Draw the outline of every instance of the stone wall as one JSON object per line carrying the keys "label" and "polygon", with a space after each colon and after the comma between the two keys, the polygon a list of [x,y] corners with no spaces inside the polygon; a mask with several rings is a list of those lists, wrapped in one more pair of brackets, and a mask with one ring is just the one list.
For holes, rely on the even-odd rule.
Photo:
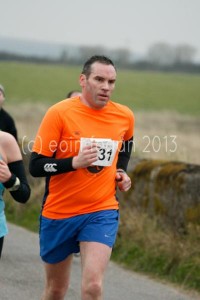
{"label": "stone wall", "polygon": [[187,226],[190,222],[200,224],[200,166],[198,165],[187,164],[183,162],[180,162],[139,159],[135,159],[130,162],[128,172],[132,179],[133,185],[130,191],[123,196],[126,204],[132,209],[136,209],[145,212],[150,216],[157,217],[161,225],[166,226],[166,225],[179,232],[184,232],[187,230]]}

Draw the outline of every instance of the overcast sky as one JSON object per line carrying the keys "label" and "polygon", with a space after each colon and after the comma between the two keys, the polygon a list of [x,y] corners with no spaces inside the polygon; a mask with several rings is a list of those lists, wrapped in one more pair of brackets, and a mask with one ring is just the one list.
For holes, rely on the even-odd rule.
{"label": "overcast sky", "polygon": [[143,55],[151,45],[158,42],[165,42],[173,46],[184,43],[192,46],[197,50],[196,59],[200,62],[200,0],[101,0],[97,1],[93,0],[0,0],[0,36],[7,37],[11,37],[34,40],[56,42],[77,45],[101,45],[111,48],[122,47],[126,46],[132,51]]}

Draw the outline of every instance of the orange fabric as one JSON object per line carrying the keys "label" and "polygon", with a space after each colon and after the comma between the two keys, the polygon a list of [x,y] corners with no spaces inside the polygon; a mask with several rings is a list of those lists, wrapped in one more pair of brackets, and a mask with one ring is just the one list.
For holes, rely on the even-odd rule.
{"label": "orange fabric", "polygon": [[[52,157],[54,153],[56,158],[64,158],[77,155],[80,147],[80,137],[91,138],[108,138],[119,142],[118,150],[119,152],[123,140],[128,140],[133,136],[134,118],[132,111],[125,106],[109,101],[107,105],[101,110],[94,110],[82,104],[79,97],[68,100],[64,100],[51,107],[46,114],[37,133],[34,145],[32,150],[37,153]],[[59,219],[106,209],[118,209],[118,203],[115,196],[115,185],[116,165],[118,156],[118,151],[114,160],[112,166],[100,168],[101,167],[93,167],[92,172],[87,168],[81,169],[63,174],[51,176],[48,188],[49,192],[44,205],[42,215],[49,218]]]}

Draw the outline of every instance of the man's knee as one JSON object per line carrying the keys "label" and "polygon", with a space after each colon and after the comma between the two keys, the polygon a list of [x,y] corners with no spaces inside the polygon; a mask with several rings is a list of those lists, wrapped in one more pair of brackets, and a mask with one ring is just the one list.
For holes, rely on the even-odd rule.
{"label": "man's knee", "polygon": [[83,284],[82,287],[82,291],[83,295],[89,295],[93,297],[95,298],[93,299],[95,299],[101,295],[102,293],[102,282],[93,280],[91,282]]}
{"label": "man's knee", "polygon": [[[46,288],[46,293],[50,298],[51,299],[60,300],[64,299],[65,296],[68,288],[68,286],[62,286],[64,287],[52,285]],[[49,299],[48,296],[47,299]],[[46,299],[45,297],[44,299]]]}

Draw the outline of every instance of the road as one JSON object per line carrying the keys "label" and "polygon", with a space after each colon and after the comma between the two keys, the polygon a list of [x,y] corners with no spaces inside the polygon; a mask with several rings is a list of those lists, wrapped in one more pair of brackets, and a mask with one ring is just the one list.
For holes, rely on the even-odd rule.
{"label": "road", "polygon": [[[39,255],[38,234],[33,233],[17,226],[9,224],[9,233],[5,240],[2,258],[0,262],[0,300],[39,300],[43,289],[44,276],[43,267]],[[175,288],[148,278],[148,277],[132,272],[126,270],[118,266],[114,263],[110,262],[106,275],[104,297],[105,300],[185,300],[195,300],[200,298],[196,296],[186,293]],[[80,300],[80,258],[74,257],[73,268],[70,288],[66,299],[71,300]]]}

